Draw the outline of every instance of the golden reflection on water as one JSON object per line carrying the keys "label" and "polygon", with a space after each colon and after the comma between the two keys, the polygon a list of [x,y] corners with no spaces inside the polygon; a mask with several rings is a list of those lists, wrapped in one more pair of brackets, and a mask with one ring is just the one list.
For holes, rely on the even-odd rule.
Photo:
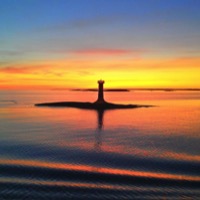
{"label": "golden reflection on water", "polygon": [[[26,123],[27,127],[27,131],[29,131],[29,123],[36,126],[41,126],[42,134],[34,133],[27,136],[20,133],[16,134],[16,139],[28,139],[32,141],[42,140],[39,142],[47,142],[48,144],[78,148],[83,149],[93,149],[97,151],[114,152],[123,154],[129,154],[152,157],[151,156],[161,157],[165,156],[169,158],[181,160],[199,160],[199,155],[192,155],[182,152],[177,153],[173,151],[161,149],[155,152],[152,141],[148,141],[152,144],[152,149],[147,149],[135,146],[127,148],[126,144],[138,134],[140,138],[148,136],[158,136],[169,137],[177,135],[189,136],[195,138],[195,137],[199,138],[199,124],[200,122],[198,106],[192,101],[187,100],[186,105],[178,102],[170,101],[171,105],[159,106],[147,108],[143,108],[122,110],[95,111],[91,110],[83,110],[68,108],[52,108],[18,107],[7,110],[6,116],[9,121],[17,121],[19,127],[13,127],[16,133],[17,133],[17,128],[21,131],[20,123]],[[83,135],[88,133],[90,136],[88,141]],[[49,128],[51,128],[51,134],[47,133]],[[125,142],[124,144],[120,143],[121,138]],[[58,138],[67,138],[62,140]],[[86,133],[81,132],[85,130]]]}
{"label": "golden reflection on water", "polygon": [[[9,136],[17,141],[42,143],[54,146],[70,147],[74,148],[117,153],[153,157],[166,157],[171,159],[184,160],[199,160],[198,151],[196,155],[184,152],[176,152],[170,149],[159,149],[152,138],[147,141],[151,148],[145,148],[145,146],[135,146],[148,136],[155,137],[172,138],[176,136],[195,138],[199,139],[200,109],[199,99],[200,94],[192,93],[195,98],[189,99],[191,93],[177,92],[140,92],[118,93],[105,93],[106,98],[110,101],[118,103],[133,103],[155,105],[155,107],[134,109],[116,110],[101,111],[74,109],[75,108],[44,108],[34,107],[33,103],[42,102],[50,98],[49,101],[77,100],[89,101],[95,100],[94,93],[86,92],[76,93],[70,92],[66,93],[62,92],[56,92],[56,96],[52,96],[53,92],[48,96],[43,95],[34,98],[31,104],[21,104],[0,109],[0,118],[7,121],[3,124],[2,129],[6,131],[12,128],[15,133]],[[29,103],[31,98],[27,98]],[[131,141],[134,144],[131,146]]]}
{"label": "golden reflection on water", "polygon": [[[94,93],[51,92],[40,94],[28,93],[24,99],[24,94],[20,97],[15,94],[18,99],[12,98],[19,104],[0,107],[1,147],[0,165],[2,175],[0,179],[0,185],[10,184],[10,191],[13,192],[13,185],[18,184],[14,191],[20,193],[22,188],[29,186],[33,189],[37,186],[43,186],[47,192],[45,186],[56,187],[64,187],[64,191],[78,188],[87,189],[107,189],[116,192],[120,190],[135,191],[141,195],[143,190],[152,196],[156,190],[163,194],[171,192],[188,193],[200,194],[196,189],[200,180],[198,169],[198,164],[200,160],[199,148],[200,100],[200,93],[196,94],[177,93],[151,92],[109,93],[104,94],[110,102],[155,105],[154,107],[133,109],[100,111],[69,108],[56,108],[34,107],[34,103],[53,101],[94,101]],[[135,179],[144,181],[151,180],[145,185],[136,185],[141,182]],[[72,178],[67,176],[72,172]],[[107,180],[108,176],[113,180]],[[82,179],[78,177],[82,174]],[[130,179],[128,183],[126,178]]]}
{"label": "golden reflection on water", "polygon": [[[135,109],[107,111],[103,124],[106,128],[125,127],[136,127],[145,130],[152,130],[151,135],[154,130],[177,130],[179,133],[187,131],[195,130],[199,129],[200,91],[198,94],[197,99],[189,99],[190,93],[178,92],[143,92],[111,93],[105,93],[105,95],[109,101],[120,103],[125,103],[154,105],[156,107]],[[70,108],[38,108],[34,107],[34,103],[49,101],[72,101],[70,100],[79,101],[94,101],[96,93],[86,92],[69,92],[65,93],[56,91],[54,96],[52,91],[48,101],[48,94],[47,97],[43,94],[39,95],[33,100],[26,105],[20,104],[21,99],[17,100],[19,104],[17,108],[12,106],[0,109],[1,116],[10,119],[15,119],[30,120],[40,122],[50,121],[51,122],[65,122],[76,128],[85,128],[93,126],[96,119],[95,111],[74,109]],[[96,126],[102,126],[99,119]],[[180,99],[183,95],[184,99]],[[104,113],[100,115],[104,115]]]}
{"label": "golden reflection on water", "polygon": [[[102,183],[90,183],[84,182],[86,183],[81,182],[63,181],[51,181],[37,180],[31,179],[33,180],[22,178],[19,179],[15,178],[0,178],[0,183],[13,183],[13,182],[21,184],[31,184],[29,183],[36,185],[53,186],[61,186],[73,188],[73,187],[78,188],[82,188],[99,189],[97,188],[106,189],[124,190],[131,190],[136,189],[136,188],[137,187],[126,186],[128,185],[122,185],[124,186]],[[139,188],[137,188],[138,189],[139,191]]]}
{"label": "golden reflection on water", "polygon": [[82,165],[64,163],[46,162],[37,160],[16,160],[0,159],[0,165],[13,165],[27,167],[34,167],[50,169],[57,169],[68,170],[84,172],[98,173],[107,174],[115,174],[125,176],[139,177],[150,178],[156,178],[165,179],[178,180],[199,181],[200,181],[200,177],[191,176],[187,175],[182,175],[166,173],[141,171],[137,170],[120,169],[116,168],[109,168],[100,166]]}

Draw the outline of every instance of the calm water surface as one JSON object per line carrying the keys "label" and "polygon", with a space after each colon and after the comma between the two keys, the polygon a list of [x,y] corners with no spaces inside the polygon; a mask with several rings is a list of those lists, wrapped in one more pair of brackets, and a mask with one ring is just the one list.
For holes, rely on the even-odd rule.
{"label": "calm water surface", "polygon": [[101,112],[71,108],[56,108],[34,107],[34,103],[57,101],[96,101],[96,92],[47,91],[0,91],[0,199],[46,199],[147,199],[200,199],[200,92],[162,92],[136,91],[121,93],[105,93],[106,99],[111,102],[155,105],[156,107],[121,110],[113,110]]}

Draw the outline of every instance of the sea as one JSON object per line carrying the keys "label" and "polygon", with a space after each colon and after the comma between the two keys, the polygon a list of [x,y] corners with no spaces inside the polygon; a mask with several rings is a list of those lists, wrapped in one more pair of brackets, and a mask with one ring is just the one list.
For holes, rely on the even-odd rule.
{"label": "sea", "polygon": [[130,104],[151,105],[153,106],[133,109],[121,109],[101,111],[72,108],[37,107],[33,105],[37,103],[67,101],[75,101],[94,102],[98,96],[96,92],[57,90],[21,91],[9,91],[1,90],[0,95],[0,200],[35,200],[98,199],[112,200],[135,199],[159,199],[163,200],[174,199],[182,200],[200,199],[200,91],[142,91],[116,92],[105,92],[104,96],[108,102]]}

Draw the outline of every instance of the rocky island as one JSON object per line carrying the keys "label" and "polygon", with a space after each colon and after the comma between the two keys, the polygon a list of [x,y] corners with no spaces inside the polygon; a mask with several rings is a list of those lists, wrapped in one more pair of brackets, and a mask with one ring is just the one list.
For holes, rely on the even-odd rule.
{"label": "rocky island", "polygon": [[53,102],[39,103],[34,105],[36,106],[40,106],[57,107],[71,107],[83,109],[92,109],[99,110],[116,109],[123,109],[134,108],[147,107],[151,107],[151,105],[146,105],[128,104],[117,104],[106,102],[104,99],[104,91],[103,86],[104,82],[103,80],[99,80],[98,83],[98,99],[94,102],[74,102],[70,101],[64,102]]}

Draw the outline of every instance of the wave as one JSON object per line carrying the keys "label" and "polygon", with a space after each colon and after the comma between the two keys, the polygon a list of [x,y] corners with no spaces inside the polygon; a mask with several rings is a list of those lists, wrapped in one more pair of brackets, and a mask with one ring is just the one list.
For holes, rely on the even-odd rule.
{"label": "wave", "polygon": [[[53,146],[37,145],[31,145],[8,143],[10,144],[2,143],[1,141],[1,154],[5,157],[10,157],[19,159],[28,160],[32,157],[32,160],[37,160],[44,161],[52,163],[62,163],[64,164],[69,163],[73,163],[81,165],[104,167],[114,169],[139,170],[153,172],[157,172],[169,174],[177,174],[181,176],[184,175],[199,177],[200,175],[200,164],[199,160],[181,160],[158,158],[152,157],[132,156],[127,154],[123,154],[104,152],[98,152],[86,150],[67,147],[65,148]],[[13,151],[13,149],[17,149],[17,151]],[[4,164],[0,160],[0,164]]]}
{"label": "wave", "polygon": [[146,177],[144,171],[139,175],[135,174],[125,173],[118,174],[112,172],[117,169],[105,169],[85,166],[80,166],[75,164],[68,166],[69,165],[51,163],[47,166],[42,166],[42,163],[38,162],[38,166],[35,166],[32,160],[29,164],[27,163],[19,165],[6,163],[0,165],[0,196],[4,199],[18,199],[22,198],[39,199],[56,199],[54,198],[62,199],[66,198],[79,199],[129,199],[133,198],[136,199],[148,199],[162,197],[166,197],[174,199],[176,197],[198,197],[200,194],[199,187],[200,189],[200,179],[196,180],[188,179],[183,179],[179,176],[171,178],[161,178],[153,176]]}
{"label": "wave", "polygon": [[81,149],[40,144],[21,144],[1,142],[0,171],[0,197],[6,200],[31,199],[31,200],[42,199],[46,200],[61,199],[129,199],[176,199],[185,198],[198,199],[200,196],[200,173],[199,169],[200,165],[199,160],[182,160],[150,158],[151,157],[133,156],[124,154],[104,152],[98,152]]}

